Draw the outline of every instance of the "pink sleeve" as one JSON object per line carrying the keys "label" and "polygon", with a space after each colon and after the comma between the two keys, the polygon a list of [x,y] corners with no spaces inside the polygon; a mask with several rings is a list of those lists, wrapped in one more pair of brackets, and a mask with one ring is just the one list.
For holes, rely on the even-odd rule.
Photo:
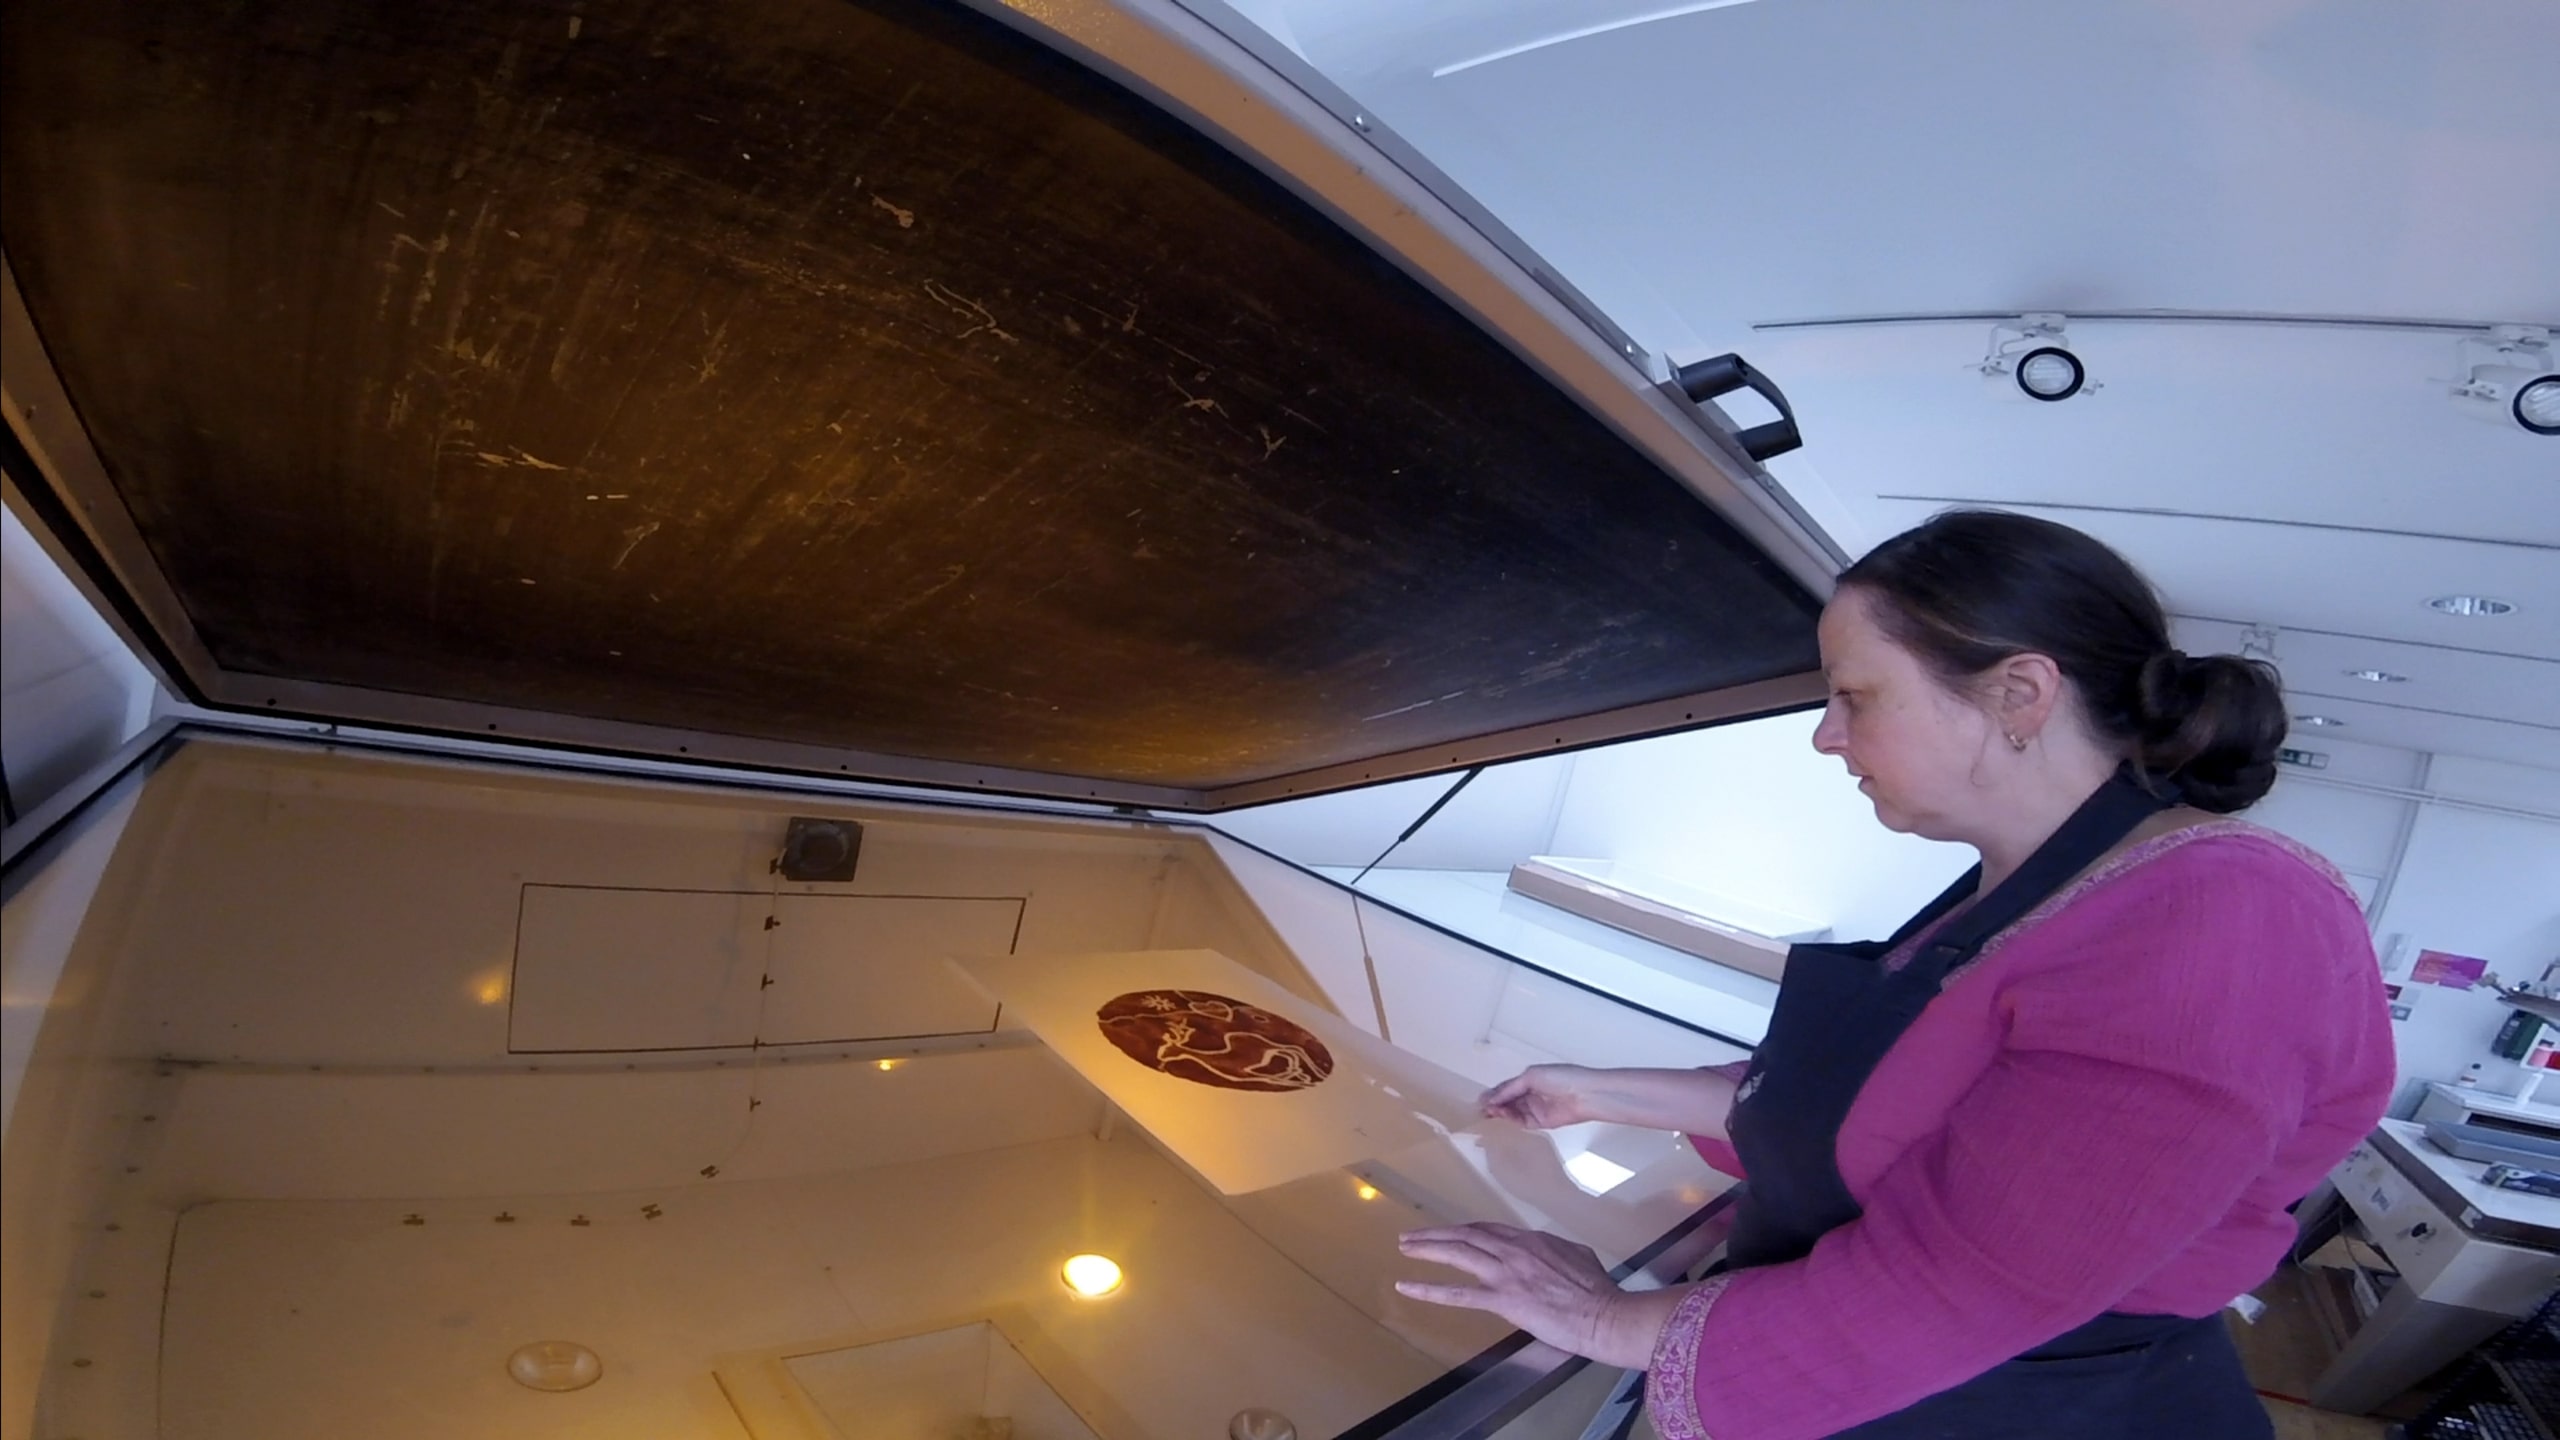
{"label": "pink sleeve", "polygon": [[[1742,1163],[1729,1140],[1722,1137],[1702,1136],[1693,1134],[1685,1137],[1707,1165],[1727,1175],[1742,1178],[1745,1173]],[[1752,1062],[1747,1058],[1721,1065],[1702,1067],[1711,1073],[1722,1074],[1738,1085]]]}
{"label": "pink sleeve", "polygon": [[2222,1221],[2315,1107],[2312,1037],[2356,1026],[2364,989],[2303,981],[2342,973],[2305,949],[2334,934],[2335,914],[2306,914],[2320,898],[2223,883],[2151,891],[2134,923],[2103,927],[2065,963],[2009,981],[1999,998],[2007,1029],[2000,1055],[1951,1112],[1945,1128],[1917,1143],[1877,1181],[1860,1220],[1827,1235],[1804,1261],[1737,1272],[1688,1296],[1665,1330],[1649,1386],[1657,1426],[1668,1440],[1810,1440],[1901,1409],[2092,1319]]}

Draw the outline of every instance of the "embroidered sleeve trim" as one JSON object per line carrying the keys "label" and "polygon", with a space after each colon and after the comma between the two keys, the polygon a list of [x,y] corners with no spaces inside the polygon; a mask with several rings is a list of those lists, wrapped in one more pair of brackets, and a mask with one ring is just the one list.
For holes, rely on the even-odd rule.
{"label": "embroidered sleeve trim", "polygon": [[1703,1327],[1709,1311],[1731,1281],[1730,1273],[1708,1278],[1681,1299],[1659,1337],[1646,1375],[1646,1407],[1662,1440],[1710,1440],[1697,1411],[1696,1382]]}

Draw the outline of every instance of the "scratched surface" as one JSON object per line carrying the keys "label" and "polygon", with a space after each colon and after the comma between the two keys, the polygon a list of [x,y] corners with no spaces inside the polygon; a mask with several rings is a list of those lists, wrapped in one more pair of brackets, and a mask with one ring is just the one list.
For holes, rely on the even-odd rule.
{"label": "scratched surface", "polygon": [[1447,306],[1257,173],[1138,99],[967,12],[900,0],[637,3],[16,0],[0,13],[0,238],[91,435],[158,560],[225,669],[974,763],[1185,786],[1236,782],[1799,671],[1813,664],[1810,599],[1685,491]]}

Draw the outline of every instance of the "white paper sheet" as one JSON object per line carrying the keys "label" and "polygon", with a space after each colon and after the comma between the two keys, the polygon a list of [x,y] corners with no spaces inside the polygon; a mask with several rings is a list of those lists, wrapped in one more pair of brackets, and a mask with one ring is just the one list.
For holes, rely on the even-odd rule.
{"label": "white paper sheet", "polygon": [[[1132,1119],[1223,1193],[1243,1194],[1401,1150],[1480,1123],[1473,1104],[1481,1086],[1378,1039],[1213,950],[959,958],[952,962]],[[1116,1026],[1165,1068],[1131,1056],[1113,1041],[1099,1018],[1112,1007]],[[1238,1083],[1293,1087],[1284,1089],[1235,1089],[1186,1077],[1219,1073]],[[1314,1047],[1288,1043],[1297,1030],[1314,1037]],[[1262,1013],[1237,1014],[1222,999]]]}

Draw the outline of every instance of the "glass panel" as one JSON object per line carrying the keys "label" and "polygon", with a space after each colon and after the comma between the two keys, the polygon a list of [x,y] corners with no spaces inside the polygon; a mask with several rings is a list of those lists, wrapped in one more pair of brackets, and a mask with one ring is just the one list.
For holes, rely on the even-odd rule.
{"label": "glass panel", "polygon": [[[877,1398],[983,1438],[1338,1435],[1427,1388],[1463,1392],[1503,1324],[1396,1296],[1401,1229],[1486,1218],[1563,1231],[1625,1265],[1727,1186],[1671,1137],[1594,1129],[1539,1135],[1468,1114],[1482,1079],[1530,1053],[1499,1036],[1664,1023],[1575,989],[1588,1012],[1560,1023],[1503,957],[1389,913],[1369,918],[1366,961],[1338,887],[1194,828],[726,790],[198,737],[10,894],[9,1064],[18,1073],[6,1138],[9,1403],[40,1433],[230,1437],[519,1435],[816,1436]],[[1327,1039],[1321,1080],[1294,1090],[1217,1089],[1022,1013],[1030,1002],[947,1004],[1022,971],[1188,995],[1225,986],[1232,1041],[1277,1016]],[[795,812],[865,827],[851,881],[791,883],[772,864]],[[1301,1103],[1352,1088],[1405,1105],[1410,1126],[1348,1133]],[[1109,1259],[1119,1282],[1088,1298],[1069,1287],[1070,1259]],[[1564,1357],[1515,1345],[1505,1375],[1535,1384]],[[1515,1388],[1505,1418],[1549,1415],[1567,1400]],[[910,1009],[950,1028],[908,1031]]]}

